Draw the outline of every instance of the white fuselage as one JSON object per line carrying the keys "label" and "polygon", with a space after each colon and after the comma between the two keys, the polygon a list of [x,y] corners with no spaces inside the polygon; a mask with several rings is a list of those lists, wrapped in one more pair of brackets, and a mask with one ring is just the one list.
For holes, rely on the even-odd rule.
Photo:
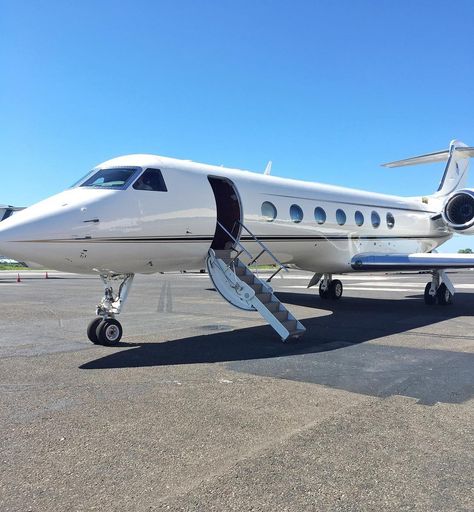
{"label": "white fuselage", "polygon": [[[437,198],[406,198],[281,178],[244,171],[149,155],[130,155],[105,162],[97,168],[119,167],[150,168],[160,169],[168,191],[135,190],[131,185],[122,190],[78,186],[51,197],[20,212],[0,224],[0,254],[19,260],[35,261],[48,268],[81,273],[147,273],[204,268],[207,254],[216,233],[216,222],[223,214],[230,230],[229,217],[241,222],[267,246],[281,262],[316,272],[342,273],[351,271],[351,260],[354,255],[368,252],[387,253],[429,252],[451,237],[451,233],[430,219],[442,209]],[[218,199],[208,177],[213,177],[219,183],[232,183],[234,194],[227,199],[225,189]],[[277,212],[276,218],[270,221],[261,214],[263,202],[272,203]],[[259,252],[254,241],[242,230],[241,241],[253,253]],[[302,208],[303,218],[299,223],[291,219],[290,209],[293,204]],[[315,220],[315,207],[322,207],[327,217],[321,225]],[[338,224],[336,215],[338,208],[346,214],[346,223]],[[362,212],[365,221],[359,227],[355,221],[355,211]],[[380,216],[380,225],[374,228],[371,219],[373,211]],[[393,214],[394,227],[387,226],[387,213]],[[233,203],[235,209],[225,214],[226,205]],[[271,262],[262,258],[259,263]]]}

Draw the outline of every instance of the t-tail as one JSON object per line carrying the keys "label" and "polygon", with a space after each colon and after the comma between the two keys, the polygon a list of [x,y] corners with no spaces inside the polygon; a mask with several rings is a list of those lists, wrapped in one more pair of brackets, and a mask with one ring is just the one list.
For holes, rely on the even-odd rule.
{"label": "t-tail", "polygon": [[383,164],[386,167],[398,167],[430,163],[443,161],[447,161],[446,167],[438,189],[432,196],[442,198],[450,195],[457,190],[462,189],[466,186],[469,169],[470,157],[474,156],[474,147],[469,147],[461,141],[454,140],[449,144],[449,149],[426,154],[406,159]]}

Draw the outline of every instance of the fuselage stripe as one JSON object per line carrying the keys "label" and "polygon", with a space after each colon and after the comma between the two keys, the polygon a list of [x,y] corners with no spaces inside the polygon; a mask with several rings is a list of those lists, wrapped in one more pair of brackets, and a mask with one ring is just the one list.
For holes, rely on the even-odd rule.
{"label": "fuselage stripe", "polygon": [[[176,242],[180,243],[213,242],[213,237],[147,237],[125,238],[88,238],[58,239],[34,240],[22,240],[14,241],[20,243],[172,243]],[[306,236],[283,236],[285,235],[273,236],[264,235],[255,237],[259,240],[267,242],[294,242],[348,240],[352,241],[367,240],[429,240],[446,238],[450,235],[426,236],[395,236],[397,235],[388,236],[366,235],[368,236],[350,235]],[[253,237],[241,237],[240,240],[244,242],[254,242]]]}

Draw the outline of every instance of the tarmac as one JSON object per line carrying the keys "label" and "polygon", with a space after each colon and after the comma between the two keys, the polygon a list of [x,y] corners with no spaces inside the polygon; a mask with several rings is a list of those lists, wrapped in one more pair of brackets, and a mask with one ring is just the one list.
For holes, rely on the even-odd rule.
{"label": "tarmac", "polygon": [[316,290],[305,288],[312,275],[298,271],[273,279],[275,293],[307,328],[304,338],[285,344],[257,313],[236,310],[222,300],[205,274],[192,273],[137,276],[121,319],[125,334],[119,347],[94,346],[87,340],[85,329],[103,292],[99,277],[49,273],[27,271],[17,284],[16,273],[0,272],[0,431],[0,511],[284,511],[474,511],[474,271],[450,274],[458,292],[451,306],[425,306],[422,293],[429,276],[414,274],[341,276],[346,291],[340,301],[321,301]]}

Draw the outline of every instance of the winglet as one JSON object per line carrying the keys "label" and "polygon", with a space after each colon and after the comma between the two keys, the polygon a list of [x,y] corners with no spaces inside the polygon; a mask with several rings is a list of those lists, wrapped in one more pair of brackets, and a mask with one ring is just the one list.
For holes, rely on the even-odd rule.
{"label": "winglet", "polygon": [[272,161],[270,160],[267,164],[266,169],[265,167],[264,175],[270,175],[272,167]]}

